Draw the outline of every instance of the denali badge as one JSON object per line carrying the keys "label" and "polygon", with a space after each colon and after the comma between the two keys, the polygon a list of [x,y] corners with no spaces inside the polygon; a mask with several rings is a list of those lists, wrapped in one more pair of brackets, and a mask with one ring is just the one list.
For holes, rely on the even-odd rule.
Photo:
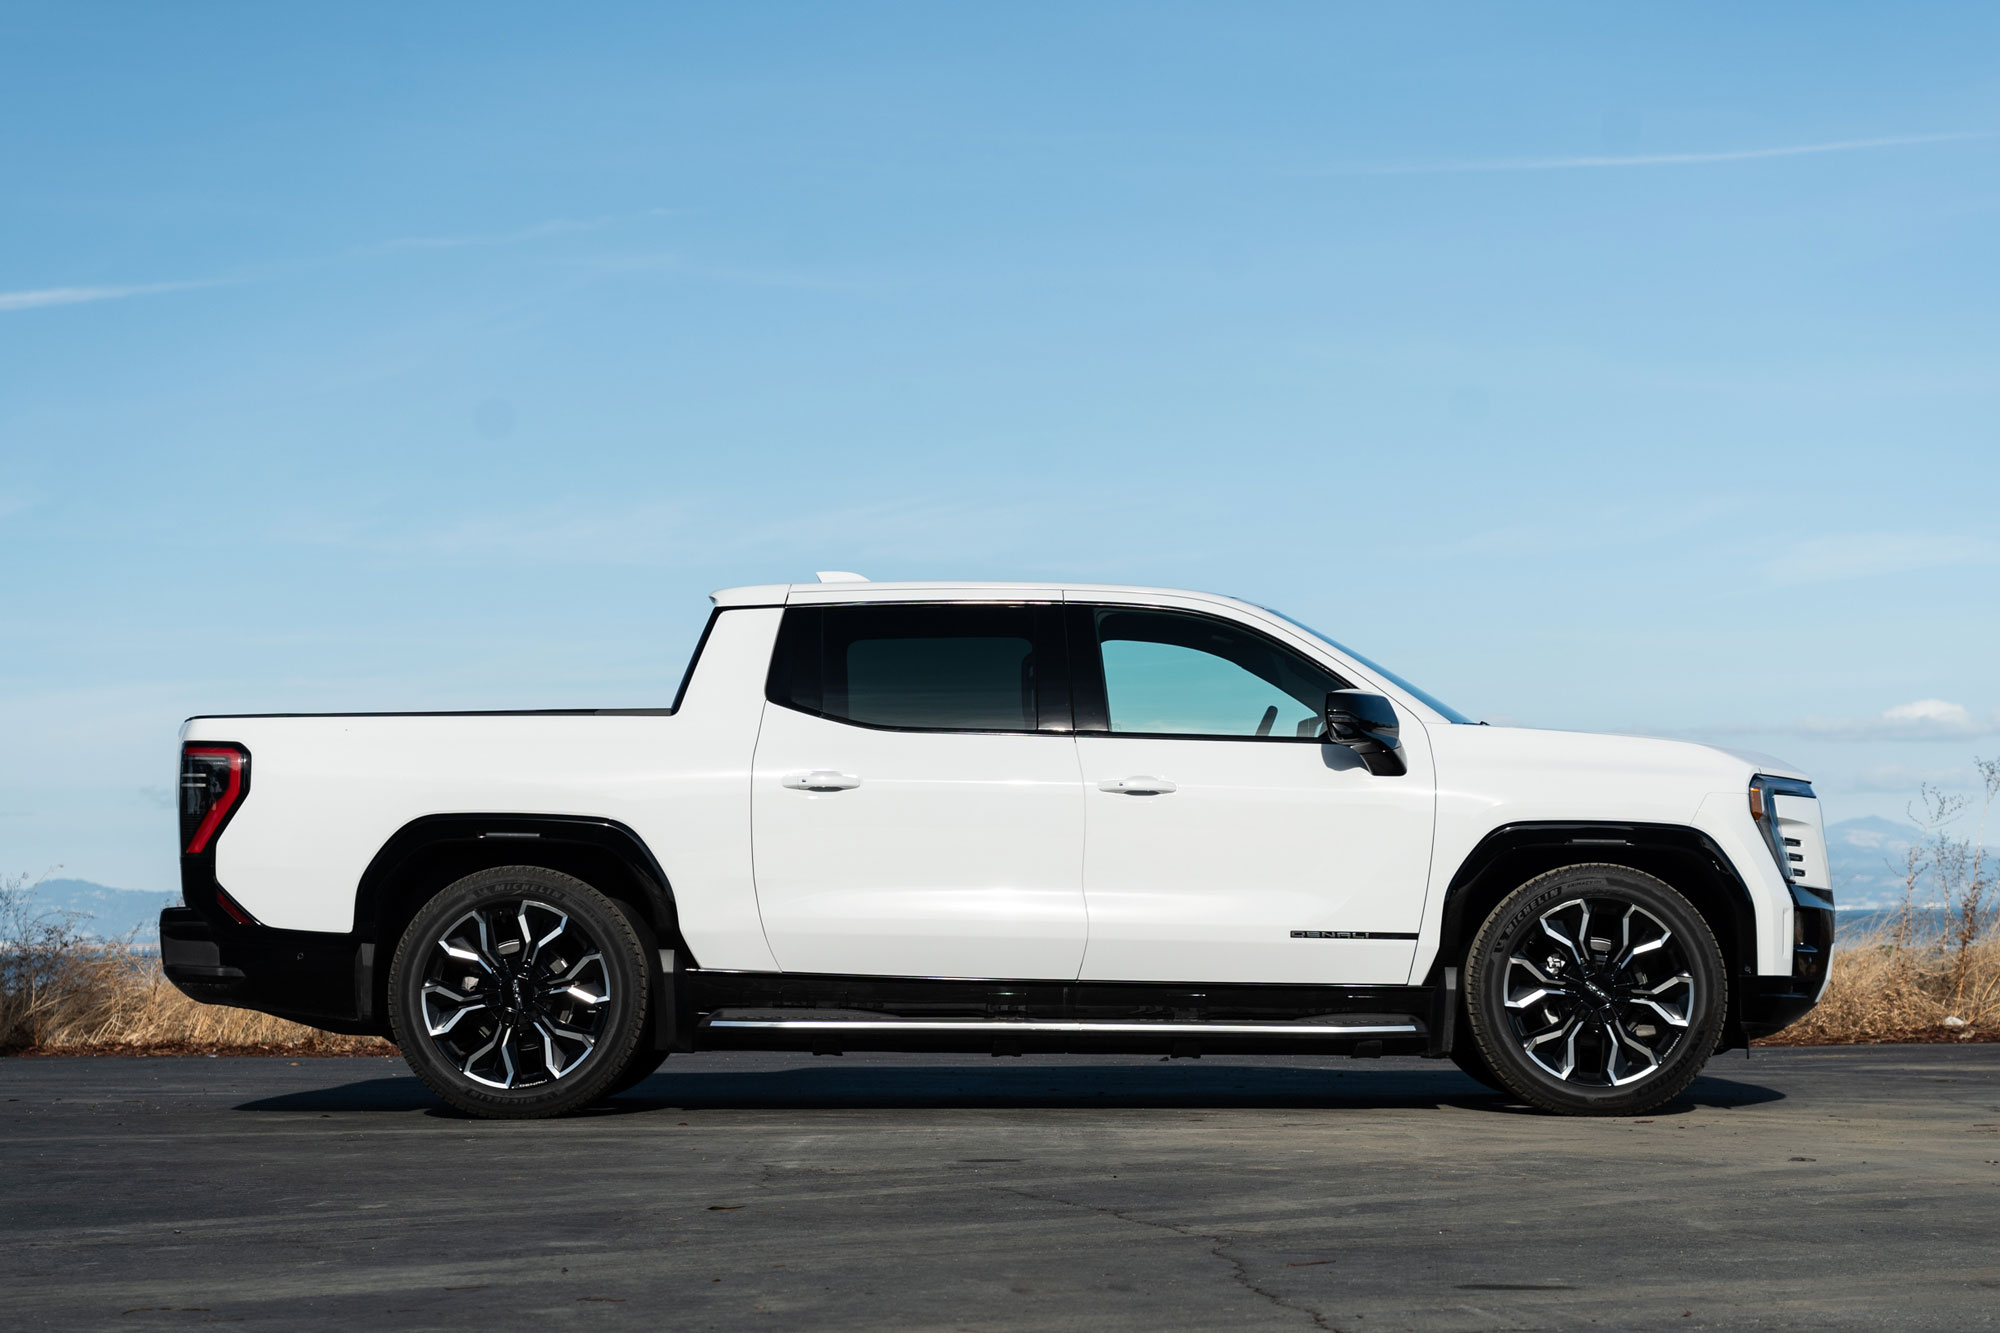
{"label": "denali badge", "polygon": [[1378,940],[1415,940],[1419,937],[1416,932],[1293,930],[1288,933],[1295,939],[1355,939]]}

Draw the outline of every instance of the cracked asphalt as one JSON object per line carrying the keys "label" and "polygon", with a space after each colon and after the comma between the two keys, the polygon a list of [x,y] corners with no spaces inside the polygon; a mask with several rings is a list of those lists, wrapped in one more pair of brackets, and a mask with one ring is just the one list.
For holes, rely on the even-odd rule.
{"label": "cracked asphalt", "polygon": [[2000,1322],[2000,1045],[1777,1050],[1719,1059],[1679,1102],[1643,1119],[1565,1120],[1523,1110],[1438,1062],[1265,1059],[685,1055],[601,1112],[555,1123],[480,1123],[445,1113],[397,1061],[165,1058],[0,1060],[1,1311],[16,1328],[584,1327],[592,1328],[1157,1329],[1980,1328]]}

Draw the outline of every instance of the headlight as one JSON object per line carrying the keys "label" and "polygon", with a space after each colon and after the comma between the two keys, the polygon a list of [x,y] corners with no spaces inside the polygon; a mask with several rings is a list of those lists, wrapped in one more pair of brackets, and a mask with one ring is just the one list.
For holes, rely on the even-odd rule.
{"label": "headlight", "polygon": [[1824,890],[1831,889],[1824,839],[1816,798],[1810,783],[1792,779],[1759,775],[1752,780],[1748,792],[1749,810],[1786,882]]}

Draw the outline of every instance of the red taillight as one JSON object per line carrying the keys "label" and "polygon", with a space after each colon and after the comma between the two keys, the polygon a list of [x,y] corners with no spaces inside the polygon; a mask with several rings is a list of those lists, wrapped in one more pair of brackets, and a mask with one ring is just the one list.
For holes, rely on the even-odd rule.
{"label": "red taillight", "polygon": [[247,753],[239,746],[212,744],[186,744],[182,751],[180,804],[180,822],[184,853],[197,854],[208,849],[225,821],[240,802],[247,785]]}
{"label": "red taillight", "polygon": [[229,917],[240,925],[253,926],[258,924],[253,917],[218,886],[216,890],[217,904]]}

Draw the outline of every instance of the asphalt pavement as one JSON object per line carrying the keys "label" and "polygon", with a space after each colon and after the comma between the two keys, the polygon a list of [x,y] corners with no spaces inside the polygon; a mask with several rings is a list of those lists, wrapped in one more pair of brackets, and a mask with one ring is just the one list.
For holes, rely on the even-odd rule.
{"label": "asphalt pavement", "polygon": [[1684,1098],[1646,1118],[1584,1121],[1530,1113],[1435,1061],[685,1055],[601,1111],[561,1122],[485,1123],[449,1114],[393,1059],[0,1059],[0,1310],[10,1328],[363,1327],[374,1329],[1158,1329],[1981,1328],[2000,1323],[2000,1045],[1770,1050],[1718,1059]]}

